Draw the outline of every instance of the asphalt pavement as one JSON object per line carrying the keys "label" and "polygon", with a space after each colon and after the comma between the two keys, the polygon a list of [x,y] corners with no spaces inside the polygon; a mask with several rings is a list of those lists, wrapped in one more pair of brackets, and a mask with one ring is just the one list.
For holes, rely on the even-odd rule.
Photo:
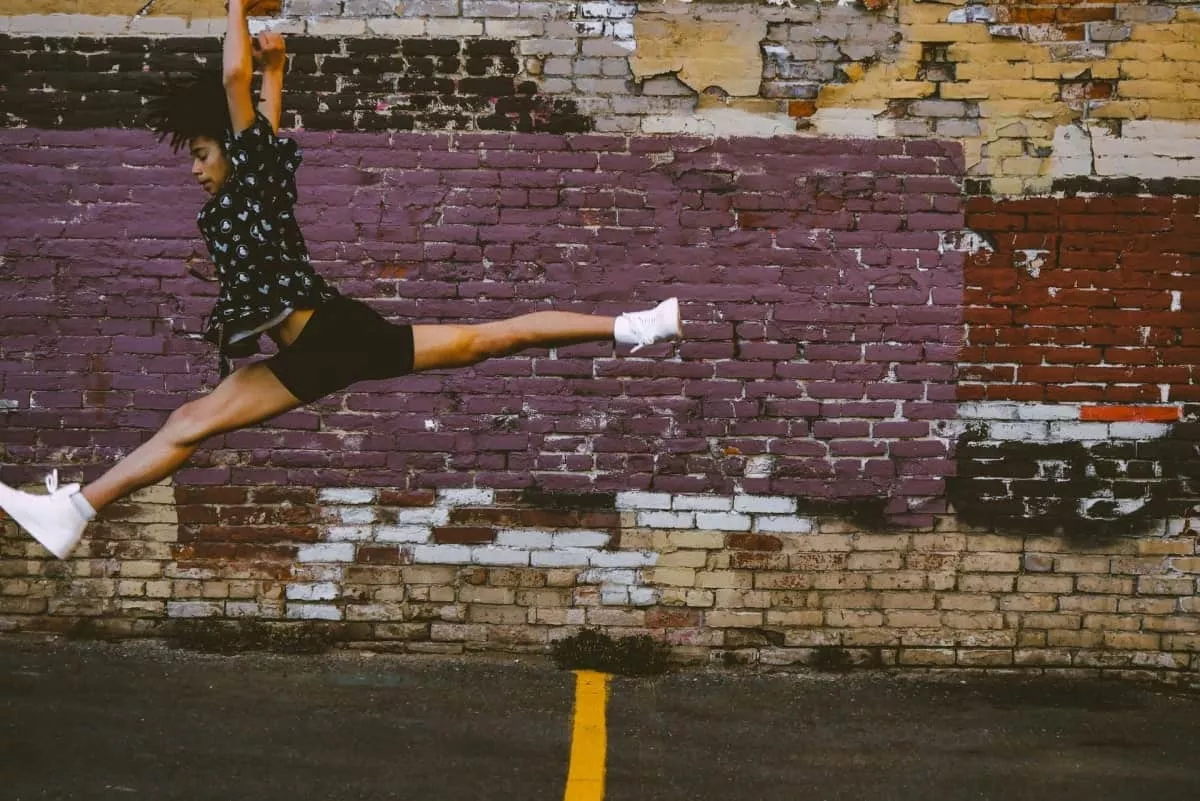
{"label": "asphalt pavement", "polygon": [[[575,676],[537,658],[422,658],[343,652],[314,656],[199,654],[152,642],[97,643],[0,636],[0,800],[109,799],[283,801],[563,799],[571,748]],[[1002,799],[1008,801],[1134,801],[1200,798],[1200,695],[1151,684],[1096,679],[868,673],[791,675],[693,669],[653,678],[614,678],[609,682],[605,799],[612,801],[680,800],[819,801]]]}

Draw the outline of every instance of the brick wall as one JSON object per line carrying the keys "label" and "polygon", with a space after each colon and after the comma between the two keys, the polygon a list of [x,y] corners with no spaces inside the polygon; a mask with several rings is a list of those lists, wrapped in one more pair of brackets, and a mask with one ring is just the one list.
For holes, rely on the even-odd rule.
{"label": "brick wall", "polygon": [[[74,560],[54,562],[7,522],[0,537],[0,628],[137,636],[260,623],[333,635],[345,644],[420,652],[538,650],[585,625],[667,639],[681,661],[1149,670],[1180,679],[1200,673],[1192,336],[1197,180],[1195,9],[1155,2],[960,7],[959,3],[696,3],[673,8],[623,2],[292,0],[268,24],[290,35],[286,125],[303,127],[302,220],[320,271],[389,315],[419,321],[476,320],[547,307],[612,312],[677,293],[684,299],[688,341],[627,357],[597,345],[526,354],[470,370],[362,386],[266,425],[215,440],[178,476],[105,511]],[[198,200],[181,163],[132,126],[157,71],[213,62],[223,26],[219,1],[134,7],[122,0],[0,0],[0,479],[33,485],[47,466],[85,480],[139,443],[178,404],[216,379],[212,354],[193,335],[214,291],[192,219]]]}

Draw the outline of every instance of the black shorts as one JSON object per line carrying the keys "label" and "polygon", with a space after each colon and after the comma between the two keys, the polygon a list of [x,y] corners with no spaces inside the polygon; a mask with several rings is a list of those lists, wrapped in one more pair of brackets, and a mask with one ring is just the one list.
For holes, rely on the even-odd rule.
{"label": "black shorts", "polygon": [[392,378],[410,373],[413,366],[414,350],[412,325],[390,323],[369,306],[355,299],[339,296],[318,307],[294,342],[263,362],[292,394],[307,404],[360,381]]}

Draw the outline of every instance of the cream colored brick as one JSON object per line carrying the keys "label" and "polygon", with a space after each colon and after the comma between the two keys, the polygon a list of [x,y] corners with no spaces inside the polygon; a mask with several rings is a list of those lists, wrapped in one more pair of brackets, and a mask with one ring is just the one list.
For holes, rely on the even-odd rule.
{"label": "cream colored brick", "polygon": [[1147,631],[1160,632],[1191,632],[1200,631],[1200,618],[1190,615],[1176,615],[1168,617],[1144,616],[1142,622],[1142,628]]}
{"label": "cream colored brick", "polygon": [[1054,612],[1058,607],[1058,597],[1053,595],[1027,594],[1010,595],[1000,598],[1000,609],[1004,611],[1023,612]]}
{"label": "cream colored brick", "polygon": [[678,548],[706,549],[714,550],[723,548],[725,543],[725,532],[718,532],[679,531],[667,533],[667,542],[671,547]]}
{"label": "cream colored brick", "polygon": [[1047,644],[1051,647],[1088,648],[1098,647],[1103,642],[1103,633],[1098,630],[1083,630],[1077,631],[1062,629],[1047,630]]}
{"label": "cream colored brick", "polygon": [[1068,666],[1072,664],[1072,651],[1065,649],[1042,648],[1030,649],[1019,649],[1014,652],[1014,661],[1016,665],[1033,667],[1040,666]]}
{"label": "cream colored brick", "polygon": [[1118,611],[1118,598],[1110,595],[1093,595],[1076,594],[1067,596],[1059,596],[1058,601],[1059,611],[1103,613],[1114,613]]}
{"label": "cream colored brick", "polygon": [[572,596],[572,591],[567,588],[558,588],[554,589],[520,589],[515,592],[515,602],[521,606],[544,608],[569,606]]}
{"label": "cream colored brick", "polygon": [[687,606],[692,607],[701,608],[712,607],[715,602],[715,594],[712,590],[694,589],[690,589],[685,592],[685,601]]}
{"label": "cream colored brick", "polygon": [[464,603],[497,604],[505,605],[515,603],[515,591],[508,587],[496,587],[465,585],[458,589],[458,601]]}
{"label": "cream colored brick", "polygon": [[454,583],[458,569],[451,566],[407,566],[400,569],[405,584],[449,584]]}
{"label": "cream colored brick", "polygon": [[[123,580],[118,582],[117,587],[117,595],[124,597],[143,597],[145,594],[146,582],[133,580]],[[10,593],[10,587],[4,586],[4,595],[13,594],[25,594],[24,592],[20,593]]]}
{"label": "cream colored brick", "polygon": [[688,568],[668,567],[655,567],[643,571],[646,583],[667,586],[692,587],[696,585],[696,570]]}
{"label": "cream colored brick", "polygon": [[1137,590],[1138,594],[1155,595],[1193,595],[1196,591],[1196,580],[1192,578],[1169,578],[1157,576],[1138,576],[1137,581]]}
{"label": "cream colored brick", "polygon": [[1133,593],[1134,580],[1129,578],[1106,576],[1093,576],[1081,575],[1076,578],[1076,588],[1079,592],[1129,595]]}
{"label": "cream colored brick", "polygon": [[868,584],[868,578],[866,574],[860,573],[820,573],[812,576],[811,587],[816,590],[850,590],[865,589]]}
{"label": "cream colored brick", "polygon": [[1160,637],[1156,634],[1111,631],[1105,631],[1103,641],[1104,647],[1123,650],[1158,650],[1160,643]]}
{"label": "cream colored brick", "polygon": [[860,534],[853,537],[853,549],[857,551],[904,551],[908,549],[911,537],[906,534],[886,534],[880,535]]}
{"label": "cream colored brick", "polygon": [[1054,593],[1063,594],[1072,592],[1075,579],[1070,576],[1022,575],[1017,578],[1017,591],[1021,593]]}
{"label": "cream colored brick", "polygon": [[750,591],[730,589],[717,589],[715,593],[715,606],[719,608],[756,608],[765,609],[771,605],[771,593],[763,591]]}
{"label": "cream colored brick", "polygon": [[467,607],[467,614],[466,619],[471,623],[509,625],[518,625],[527,622],[527,612],[524,608],[509,606],[472,604]]}
{"label": "cream colored brick", "polygon": [[991,593],[1012,592],[1016,583],[1016,576],[1008,575],[988,575],[963,575],[958,577],[957,588],[960,592],[975,593]]}
{"label": "cream colored brick", "polygon": [[882,592],[879,597],[879,608],[886,610],[899,609],[935,609],[935,593],[929,592]]}
{"label": "cream colored brick", "polygon": [[955,664],[956,652],[953,648],[901,648],[899,655],[899,661],[901,665],[934,667],[941,666],[950,666]]}
{"label": "cream colored brick", "polygon": [[839,608],[868,609],[879,608],[879,597],[876,593],[864,592],[838,592],[824,594],[819,601],[823,608]]}
{"label": "cream colored brick", "polygon": [[965,572],[988,572],[1015,573],[1021,570],[1021,554],[1014,553],[980,552],[964,554],[961,563],[961,569]]}
{"label": "cream colored brick", "polygon": [[883,573],[868,575],[868,585],[871,589],[880,590],[915,590],[924,589],[927,584],[927,576],[923,573],[915,571],[894,571]]}
{"label": "cream colored brick", "polygon": [[941,613],[934,611],[917,611],[913,610],[895,611],[889,609],[884,612],[887,627],[898,629],[940,629],[942,624]]}
{"label": "cream colored brick", "polygon": [[713,610],[705,613],[705,625],[715,628],[726,628],[759,627],[763,625],[764,613],[760,611],[731,611]]}
{"label": "cream colored brick", "polygon": [[1141,617],[1137,615],[1099,614],[1090,614],[1083,617],[1083,627],[1089,629],[1121,631],[1135,631],[1141,628]]}
{"label": "cream colored brick", "polygon": [[842,644],[846,647],[878,647],[895,646],[900,644],[900,636],[898,632],[883,628],[861,628],[846,631],[842,633]]}
{"label": "cream colored brick", "polygon": [[626,610],[609,607],[588,608],[586,617],[588,625],[616,627],[624,626],[641,628],[645,626],[645,612],[641,610]]}
{"label": "cream colored brick", "polygon": [[988,595],[960,593],[962,594],[945,594],[938,596],[938,608],[944,610],[967,611],[979,611],[983,612],[994,611],[998,608],[998,602],[996,598]]}
{"label": "cream colored brick", "polygon": [[1154,615],[1164,615],[1176,613],[1179,604],[1175,599],[1165,598],[1120,598],[1116,610],[1121,613],[1132,613]]}
{"label": "cream colored brick", "polygon": [[957,664],[966,667],[999,667],[1013,664],[1014,658],[1013,651],[1005,649],[984,649],[959,649],[957,653]]}
{"label": "cream colored brick", "polygon": [[766,611],[766,625],[773,626],[817,627],[821,625],[824,619],[824,613],[818,610],[792,610],[786,611],[774,609]]}
{"label": "cream colored brick", "polygon": [[846,560],[846,569],[851,570],[884,571],[889,570],[897,570],[903,566],[903,554],[896,552],[869,552],[865,553],[851,553]]}
{"label": "cream colored brick", "polygon": [[786,539],[784,544],[785,550],[801,550],[815,552],[847,552],[853,549],[853,535],[841,534],[818,534]]}
{"label": "cream colored brick", "polygon": [[1082,625],[1082,616],[1077,614],[1047,613],[1040,614],[1026,614],[1021,619],[1021,628],[1056,630],[1079,629]]}
{"label": "cream colored brick", "polygon": [[1004,617],[999,614],[983,612],[943,612],[943,620],[946,626],[953,629],[997,629],[1004,627]]}
{"label": "cream colored brick", "polygon": [[575,569],[551,569],[546,572],[546,580],[547,586],[554,587],[575,586],[579,570]]}
{"label": "cream colored brick", "polygon": [[750,589],[753,585],[754,575],[752,571],[697,571],[695,584],[697,588],[715,589],[732,588]]}
{"label": "cream colored brick", "polygon": [[704,550],[675,550],[661,554],[656,565],[663,567],[702,569],[709,563],[709,552]]}
{"label": "cream colored brick", "polygon": [[1039,631],[1023,630],[1018,632],[1017,641],[1017,647],[1024,648],[1041,648],[1046,646],[1046,631]]}
{"label": "cream colored brick", "polygon": [[954,552],[966,550],[968,539],[967,535],[957,534],[914,534],[911,539],[911,550],[916,551],[933,551]]}
{"label": "cream colored brick", "polygon": [[880,612],[851,609],[830,609],[825,612],[825,619],[826,625],[838,628],[851,627],[879,627],[883,625],[884,619]]}

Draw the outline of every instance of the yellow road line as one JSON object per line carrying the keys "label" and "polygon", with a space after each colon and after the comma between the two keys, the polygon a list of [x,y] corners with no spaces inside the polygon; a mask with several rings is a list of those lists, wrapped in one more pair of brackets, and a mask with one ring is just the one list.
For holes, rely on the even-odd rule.
{"label": "yellow road line", "polygon": [[570,761],[564,801],[603,801],[605,789],[606,753],[606,713],[609,675],[589,670],[576,671],[576,693]]}

